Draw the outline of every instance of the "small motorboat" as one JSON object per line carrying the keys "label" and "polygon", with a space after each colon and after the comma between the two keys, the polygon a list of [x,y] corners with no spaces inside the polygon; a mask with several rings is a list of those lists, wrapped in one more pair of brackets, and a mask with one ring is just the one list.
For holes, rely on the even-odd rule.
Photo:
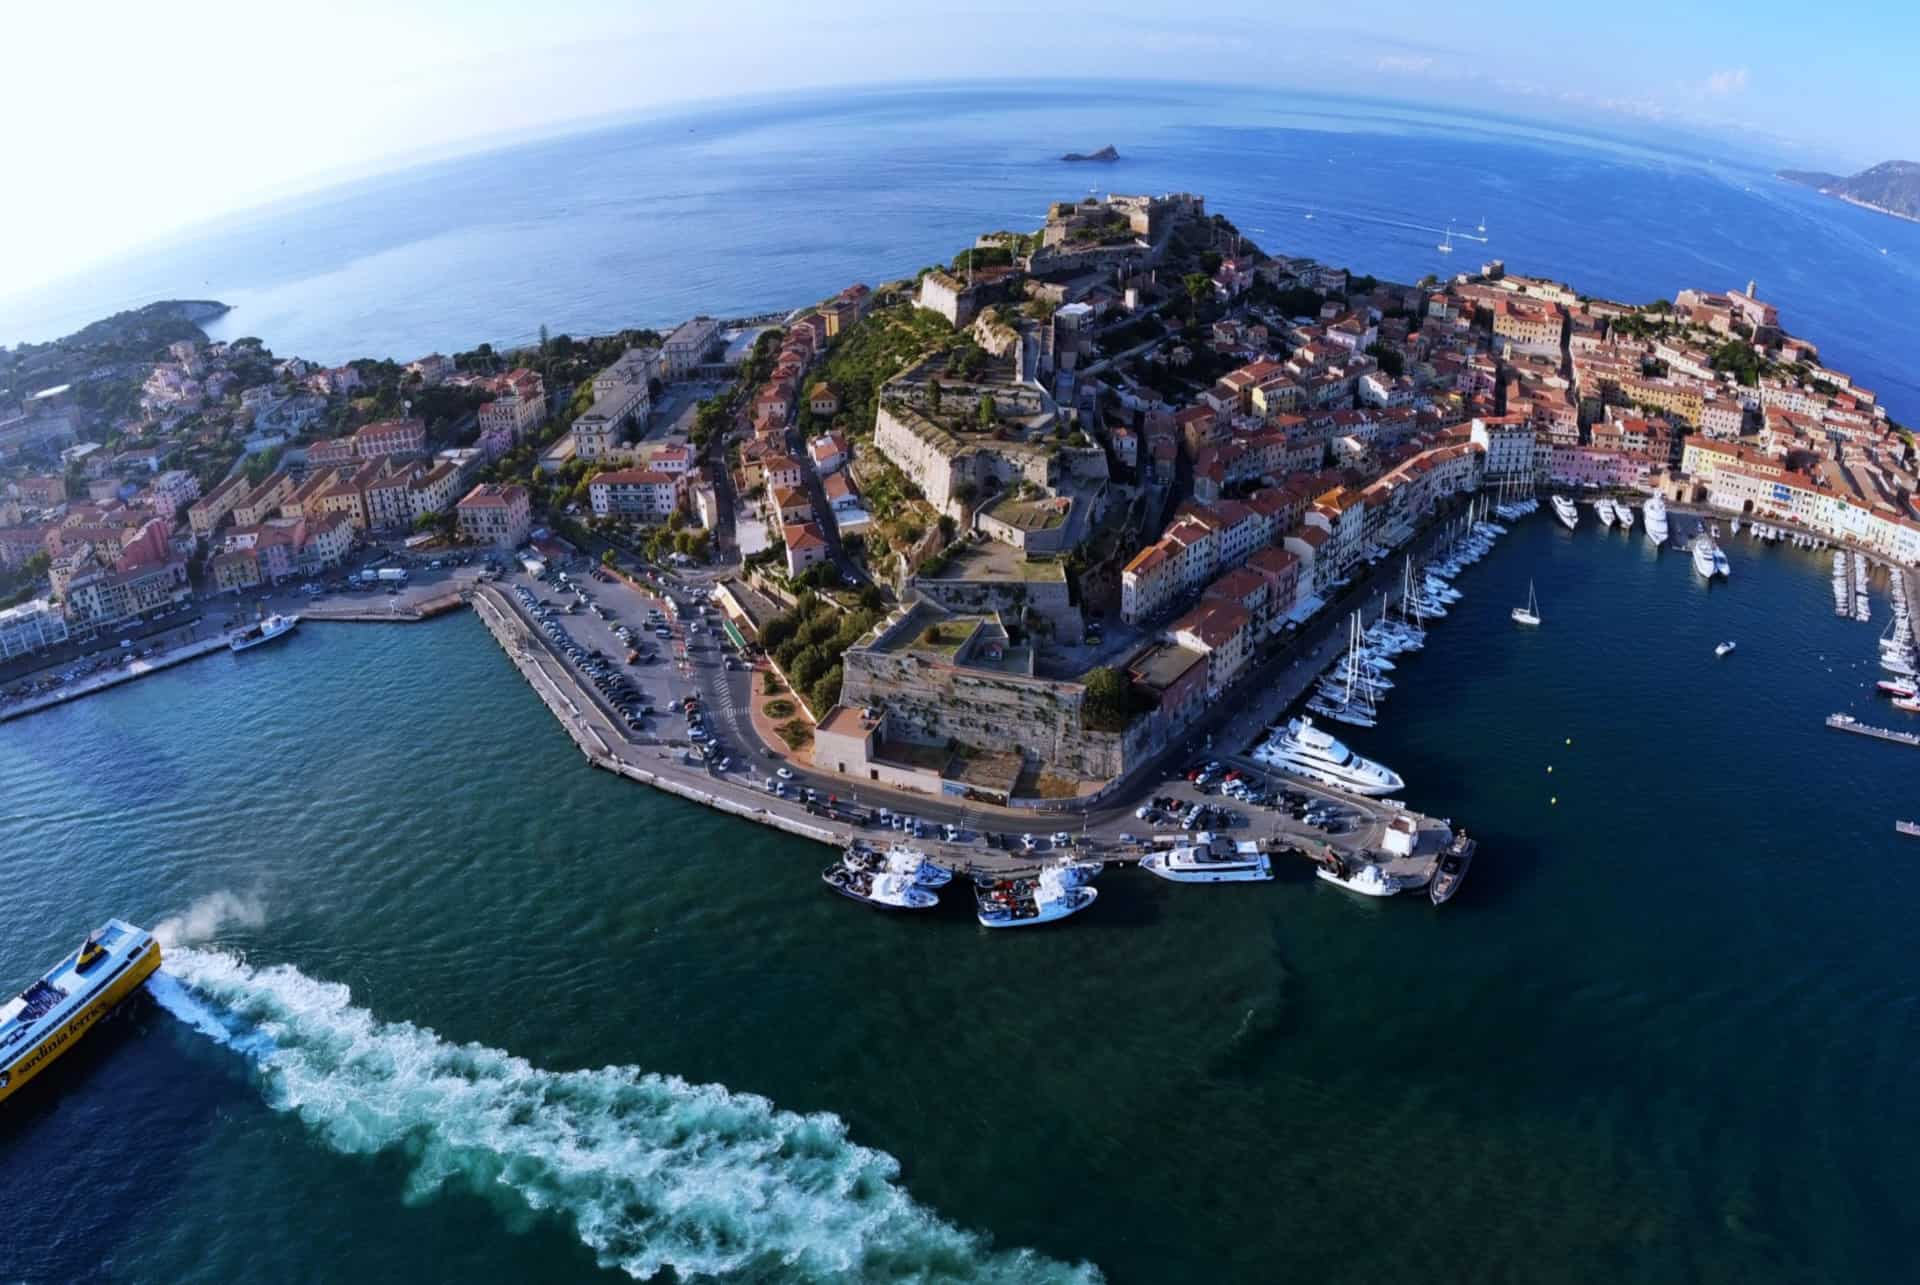
{"label": "small motorboat", "polygon": [[1736,643],[1731,640],[1721,642],[1715,648],[1715,653],[1716,657],[1723,657],[1734,651],[1736,647]]}

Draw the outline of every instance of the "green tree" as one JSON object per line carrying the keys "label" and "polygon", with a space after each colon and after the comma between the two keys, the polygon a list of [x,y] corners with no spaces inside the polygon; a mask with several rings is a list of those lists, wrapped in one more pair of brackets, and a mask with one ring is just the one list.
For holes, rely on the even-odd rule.
{"label": "green tree", "polygon": [[982,429],[991,429],[997,422],[997,408],[994,398],[989,394],[982,394],[979,399],[977,410],[977,422]]}
{"label": "green tree", "polygon": [[817,717],[824,717],[827,711],[838,704],[843,683],[843,666],[836,662],[808,688],[809,703]]}
{"label": "green tree", "polygon": [[1116,668],[1102,667],[1089,672],[1084,681],[1086,695],[1082,706],[1084,719],[1088,727],[1102,731],[1117,731],[1125,729],[1131,709],[1131,684],[1126,674]]}
{"label": "green tree", "polygon": [[941,408],[943,389],[941,383],[936,377],[929,381],[927,394],[929,410],[934,414],[938,414]]}
{"label": "green tree", "polygon": [[1196,308],[1211,300],[1213,296],[1213,287],[1211,279],[1205,272],[1188,273],[1182,280],[1185,291]]}

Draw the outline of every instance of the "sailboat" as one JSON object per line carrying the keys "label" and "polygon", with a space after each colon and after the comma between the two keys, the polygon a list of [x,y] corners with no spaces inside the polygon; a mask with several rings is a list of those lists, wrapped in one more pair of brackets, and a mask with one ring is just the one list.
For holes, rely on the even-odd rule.
{"label": "sailboat", "polygon": [[1481,217],[1476,229],[1477,232],[1484,235],[1487,230],[1484,215]]}
{"label": "sailboat", "polygon": [[1436,247],[1440,253],[1450,253],[1454,250],[1451,241],[1451,226],[1449,225],[1441,243]]}
{"label": "sailboat", "polygon": [[1537,626],[1541,624],[1534,584],[1530,579],[1529,586],[1529,601],[1524,607],[1518,606],[1512,609],[1511,616],[1515,622],[1530,626]]}

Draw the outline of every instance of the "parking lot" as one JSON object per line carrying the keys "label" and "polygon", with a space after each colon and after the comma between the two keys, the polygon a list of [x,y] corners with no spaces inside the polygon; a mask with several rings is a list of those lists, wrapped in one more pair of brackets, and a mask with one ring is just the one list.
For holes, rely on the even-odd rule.
{"label": "parking lot", "polygon": [[707,601],[705,587],[670,585],[664,596],[645,591],[578,559],[537,578],[517,569],[502,580],[523,612],[591,691],[606,715],[636,743],[661,745],[716,775],[750,780],[751,731],[746,726],[746,704],[752,670],[733,650]]}

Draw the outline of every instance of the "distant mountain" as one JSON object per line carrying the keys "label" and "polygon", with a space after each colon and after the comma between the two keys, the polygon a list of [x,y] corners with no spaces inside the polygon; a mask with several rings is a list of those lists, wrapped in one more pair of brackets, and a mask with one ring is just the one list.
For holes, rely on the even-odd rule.
{"label": "distant mountain", "polygon": [[1920,221],[1920,163],[1895,160],[1885,162],[1848,177],[1816,171],[1780,170],[1776,175],[1782,179],[1816,189],[1826,194],[1891,215]]}
{"label": "distant mountain", "polygon": [[1110,144],[1091,154],[1085,154],[1074,152],[1067,153],[1060,159],[1070,162],[1095,161],[1100,162],[1112,162],[1120,159],[1119,154],[1114,146]]}

